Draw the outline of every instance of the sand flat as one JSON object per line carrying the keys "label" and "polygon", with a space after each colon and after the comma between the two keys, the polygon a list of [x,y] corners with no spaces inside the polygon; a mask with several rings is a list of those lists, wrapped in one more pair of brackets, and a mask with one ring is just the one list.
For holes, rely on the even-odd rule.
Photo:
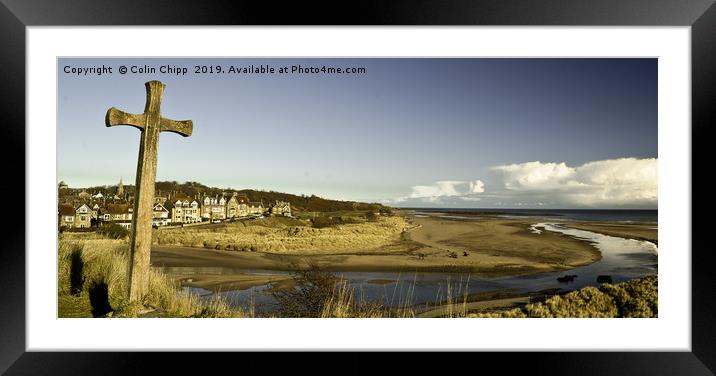
{"label": "sand flat", "polygon": [[601,256],[598,250],[586,242],[556,233],[546,232],[537,235],[529,230],[534,221],[507,219],[488,217],[471,220],[444,219],[437,217],[412,219],[419,227],[409,233],[409,239],[423,246],[419,252],[426,254],[426,260],[453,252],[458,257],[448,262],[457,265],[471,265],[474,269],[486,272],[491,270],[501,275],[520,274],[524,270],[544,271],[565,269],[589,264],[599,260]]}
{"label": "sand flat", "polygon": [[278,288],[293,285],[293,280],[288,275],[255,275],[249,274],[238,273],[234,274],[219,275],[213,274],[194,274],[189,277],[180,279],[183,286],[196,287],[201,288],[215,292],[239,290],[248,289],[252,287],[273,284]]}
{"label": "sand flat", "polygon": [[[467,272],[487,276],[503,276],[520,275],[568,269],[600,260],[600,252],[589,243],[556,233],[546,232],[535,234],[528,229],[536,221],[521,219],[508,219],[485,216],[467,220],[441,218],[436,215],[422,218],[409,218],[410,226],[400,239],[388,245],[374,249],[365,249],[353,251],[336,251],[254,252],[216,250],[212,249],[170,246],[152,246],[152,263],[156,266],[218,266],[242,269],[281,270],[293,270],[312,264],[329,271],[410,271]],[[238,285],[246,281],[235,281]]]}

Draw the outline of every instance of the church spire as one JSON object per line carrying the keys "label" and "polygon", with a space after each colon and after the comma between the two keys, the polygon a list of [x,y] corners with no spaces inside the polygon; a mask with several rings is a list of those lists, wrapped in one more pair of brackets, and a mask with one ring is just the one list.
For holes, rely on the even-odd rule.
{"label": "church spire", "polygon": [[117,191],[117,196],[122,197],[124,194],[124,189],[122,179],[121,177],[120,180],[118,184]]}

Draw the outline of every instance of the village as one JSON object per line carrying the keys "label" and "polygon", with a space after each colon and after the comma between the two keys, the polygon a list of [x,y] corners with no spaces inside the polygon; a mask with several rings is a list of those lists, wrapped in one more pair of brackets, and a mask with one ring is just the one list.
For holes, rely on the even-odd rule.
{"label": "village", "polygon": [[[154,198],[152,217],[152,227],[160,228],[195,225],[245,219],[261,218],[268,215],[291,217],[291,206],[289,202],[277,200],[271,203],[251,202],[246,195],[236,192],[225,192],[216,195],[198,194],[192,197],[178,192],[172,192],[165,197],[159,192]],[[61,231],[68,230],[80,231],[94,229],[109,224],[116,224],[130,231],[132,224],[134,196],[126,192],[121,179],[115,188],[91,193],[81,189],[80,193],[61,194],[70,190],[66,183],[60,182],[58,186],[59,191],[58,208],[58,226]]]}

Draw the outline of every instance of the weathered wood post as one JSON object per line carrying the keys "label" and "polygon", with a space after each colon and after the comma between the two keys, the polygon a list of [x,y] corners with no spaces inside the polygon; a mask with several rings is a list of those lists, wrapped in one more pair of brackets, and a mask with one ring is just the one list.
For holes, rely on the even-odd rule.
{"label": "weathered wood post", "polygon": [[105,122],[107,127],[118,125],[127,125],[136,127],[141,131],[141,135],[136,175],[134,209],[132,219],[128,276],[128,297],[130,302],[141,302],[147,291],[149,280],[153,202],[154,196],[159,133],[163,131],[175,132],[185,137],[192,135],[193,124],[191,120],[181,121],[170,120],[162,117],[160,112],[161,98],[165,85],[158,81],[150,81],[145,84],[146,90],[146,104],[143,114],[132,114],[124,112],[113,107],[107,111]]}

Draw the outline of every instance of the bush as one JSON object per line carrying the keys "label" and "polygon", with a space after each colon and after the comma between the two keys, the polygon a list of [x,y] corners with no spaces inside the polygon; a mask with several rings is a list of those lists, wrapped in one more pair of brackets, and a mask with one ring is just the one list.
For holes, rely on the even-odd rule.
{"label": "bush", "polygon": [[310,265],[307,269],[295,271],[292,276],[295,284],[293,288],[285,290],[277,290],[270,292],[278,304],[277,317],[316,318],[352,318],[385,317],[390,313],[376,301],[356,301],[353,288],[346,280],[342,280],[332,273],[322,270],[314,265]]}
{"label": "bush", "polygon": [[113,239],[121,239],[125,238],[129,235],[129,231],[123,227],[115,223],[104,225],[99,228],[98,232],[103,235]]}
{"label": "bush", "polygon": [[558,295],[553,297],[542,303],[533,304],[528,307],[528,317],[556,317],[560,318],[575,317],[616,317],[618,312],[612,298],[593,287],[587,287],[585,288],[571,292],[563,296]]}
{"label": "bush", "polygon": [[656,276],[650,276],[639,280],[633,280],[615,285],[607,284],[601,285],[599,289],[604,293],[612,297],[619,312],[619,317],[658,317],[658,280]]}
{"label": "bush", "polygon": [[335,286],[339,279],[332,273],[320,270],[317,266],[311,265],[308,269],[300,270],[293,273],[292,277],[295,283],[295,287],[291,289],[272,291],[271,294],[277,302],[279,307],[278,310],[281,317],[321,317],[324,308],[333,295]]}
{"label": "bush", "polygon": [[587,287],[562,295],[557,295],[549,298],[543,303],[529,304],[522,308],[469,315],[472,317],[588,317],[592,318],[599,317],[658,317],[658,278],[654,275],[614,285],[606,283],[597,288],[593,287]]}
{"label": "bush", "polygon": [[334,217],[318,216],[320,217],[313,218],[312,223],[312,224],[314,228],[323,228],[330,227],[342,224],[344,223],[342,219]]}

